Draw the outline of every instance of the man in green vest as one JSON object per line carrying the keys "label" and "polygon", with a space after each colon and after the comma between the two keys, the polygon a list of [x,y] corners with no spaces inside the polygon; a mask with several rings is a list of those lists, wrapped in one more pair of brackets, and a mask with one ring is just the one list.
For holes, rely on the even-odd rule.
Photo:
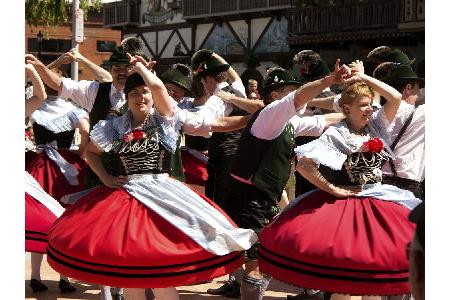
{"label": "man in green vest", "polygon": [[[307,102],[331,84],[340,83],[349,70],[344,66],[339,67],[337,62],[333,73],[326,77],[309,83],[299,88],[299,84],[290,73],[281,68],[275,68],[269,71],[265,86],[260,92],[270,104],[254,114],[242,134],[231,170],[229,180],[225,190],[224,209],[235,222],[242,228],[250,228],[259,233],[279,211],[277,200],[280,196],[286,184],[288,178],[292,151],[295,145],[294,138],[300,135],[320,135],[326,126],[340,121],[344,117],[338,113],[327,116],[299,117],[305,112]],[[261,300],[269,283],[270,278],[264,276],[259,270],[256,258],[258,243],[246,253],[245,273],[240,290],[242,300]],[[233,284],[229,284],[231,290]]]}

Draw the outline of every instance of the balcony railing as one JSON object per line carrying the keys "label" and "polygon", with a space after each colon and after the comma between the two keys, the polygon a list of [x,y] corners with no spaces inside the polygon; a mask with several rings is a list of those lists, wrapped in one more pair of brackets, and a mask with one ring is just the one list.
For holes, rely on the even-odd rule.
{"label": "balcony railing", "polygon": [[353,31],[357,30],[381,28],[396,27],[401,20],[401,0],[379,1],[369,1],[350,3],[344,3],[333,5],[308,7],[289,10],[288,15],[289,33],[302,35],[308,34]]}
{"label": "balcony railing", "polygon": [[134,26],[138,26],[140,18],[140,0],[122,0],[124,1],[112,2],[103,4],[103,14],[104,26],[107,27]]}
{"label": "balcony railing", "polygon": [[185,19],[189,19],[237,14],[247,13],[251,13],[274,10],[290,8],[292,0],[183,0],[183,15]]}

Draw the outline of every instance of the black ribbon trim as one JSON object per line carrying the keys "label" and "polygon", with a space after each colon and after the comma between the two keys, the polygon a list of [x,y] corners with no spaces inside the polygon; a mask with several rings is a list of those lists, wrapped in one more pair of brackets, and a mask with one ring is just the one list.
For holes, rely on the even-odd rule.
{"label": "black ribbon trim", "polygon": [[42,235],[47,236],[47,233],[39,232],[37,231],[25,230],[25,234],[29,234]]}
{"label": "black ribbon trim", "polygon": [[[265,256],[259,252],[259,258],[263,259],[268,263],[273,265],[278,268],[282,268],[291,271],[314,277],[336,280],[345,281],[361,282],[384,283],[404,282],[408,282],[408,276],[404,277],[394,278],[368,278],[358,277],[343,275],[337,275],[320,273],[312,271],[306,270],[296,267],[289,266],[273,260]],[[378,274],[383,275],[383,272]],[[267,275],[272,275],[271,273]]]}
{"label": "black ribbon trim", "polygon": [[239,254],[219,263],[214,264],[207,266],[200,267],[193,270],[180,271],[176,272],[172,271],[165,273],[156,273],[148,274],[136,273],[134,274],[118,272],[98,270],[91,269],[84,267],[75,265],[62,260],[56,257],[49,251],[47,251],[47,256],[51,259],[58,263],[71,269],[87,273],[109,276],[124,278],[150,278],[173,277],[187,275],[201,272],[217,268],[230,263],[239,259],[241,254]]}
{"label": "black ribbon trim", "polygon": [[46,243],[49,241],[46,239],[36,237],[26,236],[25,238],[26,240],[30,240],[42,242]]}
{"label": "black ribbon trim", "polygon": [[397,274],[408,273],[408,269],[398,270],[385,270],[381,272],[380,270],[357,269],[352,269],[337,267],[324,266],[297,260],[281,255],[270,250],[261,245],[260,244],[260,248],[272,255],[294,263],[302,265],[321,269],[330,270],[349,272],[359,273],[380,274]]}
{"label": "black ribbon trim", "polygon": [[[52,251],[59,255],[68,259],[88,265],[97,266],[107,268],[119,269],[140,270],[151,270],[164,269],[178,267],[188,267],[194,265],[202,264],[208,262],[220,259],[227,256],[232,256],[236,253],[231,253],[224,256],[217,256],[202,260],[185,263],[175,264],[164,266],[127,266],[113,265],[98,263],[91,262],[76,258],[74,258],[61,252],[57,250],[49,243],[48,246],[48,255]],[[236,256],[240,256],[240,253],[237,253]]]}

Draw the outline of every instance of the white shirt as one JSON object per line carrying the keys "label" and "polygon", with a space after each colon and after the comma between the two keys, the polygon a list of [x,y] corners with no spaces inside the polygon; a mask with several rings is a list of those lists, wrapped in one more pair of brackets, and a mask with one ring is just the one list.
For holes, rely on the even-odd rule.
{"label": "white shirt", "polygon": [[261,139],[272,140],[278,137],[283,131],[287,122],[291,122],[294,128],[294,136],[319,136],[323,131],[325,127],[325,120],[324,116],[320,115],[308,117],[300,117],[306,110],[306,104],[302,106],[299,110],[296,111],[294,101],[296,91],[293,91],[280,100],[274,101],[265,107],[260,113],[253,124],[250,132],[254,136]]}
{"label": "white shirt", "polygon": [[[216,119],[222,117],[227,116],[233,111],[233,105],[225,102],[219,97],[215,95],[211,95],[204,105],[189,109],[180,109],[179,107],[175,111],[175,115],[182,124],[182,129],[183,133],[196,136],[202,136],[208,138],[212,136],[211,126]],[[230,86],[245,95],[245,88],[242,83],[242,81],[235,81]],[[230,84],[226,82],[222,82],[217,85],[214,94]]]}
{"label": "white shirt", "polygon": [[[414,180],[419,182],[425,179],[425,105],[420,105],[416,110],[414,114],[413,119],[396,146],[394,152],[395,156],[394,163],[398,177]],[[401,103],[393,121],[388,130],[391,132],[393,142],[396,139],[403,125],[406,121],[414,108],[414,106],[403,101]],[[382,169],[383,174],[393,176],[389,163],[386,163]]]}
{"label": "white shirt", "polygon": [[[69,98],[89,112],[91,111],[95,101],[99,87],[100,83],[96,81],[92,81],[82,80],[78,82],[73,80],[69,78],[62,78],[62,89],[60,97],[65,98]],[[110,95],[111,108],[117,110],[121,108],[126,102],[125,96],[123,91],[118,91],[112,83],[111,85]]]}

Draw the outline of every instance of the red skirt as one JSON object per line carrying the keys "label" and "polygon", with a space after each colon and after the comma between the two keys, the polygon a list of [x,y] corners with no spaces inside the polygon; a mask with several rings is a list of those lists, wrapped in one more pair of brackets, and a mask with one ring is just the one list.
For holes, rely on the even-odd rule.
{"label": "red skirt", "polygon": [[205,186],[208,175],[206,165],[206,163],[200,159],[194,156],[187,151],[182,149],[181,154],[183,167],[186,180],[186,183],[198,185]]}
{"label": "red skirt", "polygon": [[408,221],[409,210],[402,205],[373,198],[355,198],[339,199],[323,191],[319,191],[307,196],[296,205],[278,217],[261,232],[258,259],[261,270],[277,279],[299,286],[332,292],[355,295],[384,295],[405,294],[410,292],[408,281],[408,261],[406,255],[406,245],[413,238],[414,225]]}
{"label": "red skirt", "polygon": [[36,200],[32,197],[29,194],[25,193],[25,251],[32,252],[42,253],[46,253],[48,238],[47,240],[47,235],[50,228],[57,219],[57,217],[44,205],[40,202]]}
{"label": "red skirt", "polygon": [[[43,152],[39,154],[32,151],[27,151],[25,154],[25,168],[35,179],[48,194],[58,201],[65,195],[78,192],[85,189],[85,180],[87,165],[83,159],[69,150],[65,149],[58,149],[58,151],[61,155],[68,163],[73,164],[79,173],[78,177],[79,185],[70,185],[57,165]],[[61,203],[63,207],[65,205]]]}
{"label": "red skirt", "polygon": [[83,281],[104,285],[136,288],[153,287],[167,287],[193,284],[225,275],[239,268],[243,262],[243,252],[235,252],[222,256],[215,255],[205,250],[181,231],[130,195],[125,189],[114,190],[102,185],[82,198],[67,210],[57,221],[49,233],[48,261],[51,267],[58,272]]}

